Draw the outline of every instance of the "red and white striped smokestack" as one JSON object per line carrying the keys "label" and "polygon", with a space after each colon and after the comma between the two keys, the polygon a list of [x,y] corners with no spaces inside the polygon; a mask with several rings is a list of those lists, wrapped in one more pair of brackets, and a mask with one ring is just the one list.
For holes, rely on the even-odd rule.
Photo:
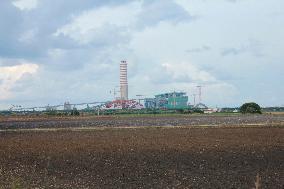
{"label": "red and white striped smokestack", "polygon": [[127,62],[125,61],[121,61],[120,66],[120,88],[121,96],[121,100],[128,100],[128,89],[127,72]]}

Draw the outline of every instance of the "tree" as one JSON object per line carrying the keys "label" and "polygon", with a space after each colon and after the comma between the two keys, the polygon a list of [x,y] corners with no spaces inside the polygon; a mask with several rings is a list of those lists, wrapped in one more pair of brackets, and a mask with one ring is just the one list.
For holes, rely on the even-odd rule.
{"label": "tree", "polygon": [[80,114],[80,113],[76,108],[72,108],[74,109],[71,111],[71,116],[79,116]]}
{"label": "tree", "polygon": [[261,108],[258,104],[254,102],[249,102],[251,103],[246,103],[241,106],[240,108],[240,112],[244,114],[249,113],[256,113],[261,114],[262,112],[261,113]]}

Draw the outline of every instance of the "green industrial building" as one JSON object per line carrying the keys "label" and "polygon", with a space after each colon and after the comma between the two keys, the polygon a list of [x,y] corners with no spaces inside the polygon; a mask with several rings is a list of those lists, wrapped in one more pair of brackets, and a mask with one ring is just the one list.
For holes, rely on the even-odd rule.
{"label": "green industrial building", "polygon": [[174,92],[170,93],[166,93],[157,95],[155,95],[155,98],[151,98],[145,99],[145,107],[147,108],[154,109],[152,108],[161,109],[184,109],[188,108],[188,96],[186,96],[186,93],[182,92]]}

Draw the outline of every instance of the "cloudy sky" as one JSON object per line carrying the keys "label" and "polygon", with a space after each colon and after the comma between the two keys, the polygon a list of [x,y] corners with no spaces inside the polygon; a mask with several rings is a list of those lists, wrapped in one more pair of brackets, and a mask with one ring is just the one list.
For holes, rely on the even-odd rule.
{"label": "cloudy sky", "polygon": [[188,93],[192,102],[191,95],[197,93],[196,85],[203,85],[203,101],[210,106],[237,106],[248,101],[254,101],[263,106],[278,105],[284,105],[284,1],[278,0],[122,0],[0,0],[0,109],[9,108],[11,104],[28,106],[54,104],[61,104],[67,100],[74,103],[111,100],[114,96],[109,92],[119,85],[119,60],[127,60],[129,64],[129,95],[134,98],[138,94],[149,96],[159,93],[174,91],[184,91]]}

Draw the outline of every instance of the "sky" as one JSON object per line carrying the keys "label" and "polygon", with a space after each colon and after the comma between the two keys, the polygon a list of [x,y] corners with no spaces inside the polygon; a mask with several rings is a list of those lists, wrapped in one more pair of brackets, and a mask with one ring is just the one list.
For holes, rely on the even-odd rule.
{"label": "sky", "polygon": [[139,0],[55,0],[0,0],[0,109],[6,109],[14,105],[21,105],[27,107],[50,104],[51,105],[62,104],[66,101],[73,103],[113,100],[114,96],[114,89],[119,90],[119,64],[121,60],[127,60],[128,64],[129,96],[135,99],[137,94],[149,97],[163,92],[184,91],[189,95],[189,102],[193,104],[193,95],[198,93],[196,85],[202,85],[202,102],[212,107],[237,107],[244,103],[253,101],[263,106],[280,106],[284,104],[284,1],[278,0]]}

